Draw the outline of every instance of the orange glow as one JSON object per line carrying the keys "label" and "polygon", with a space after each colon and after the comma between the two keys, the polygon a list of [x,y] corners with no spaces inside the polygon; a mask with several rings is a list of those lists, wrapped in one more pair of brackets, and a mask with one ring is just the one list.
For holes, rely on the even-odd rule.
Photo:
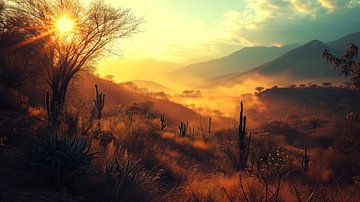
{"label": "orange glow", "polygon": [[56,28],[61,35],[68,34],[73,32],[75,28],[75,24],[74,20],[66,16],[61,16],[56,22]]}

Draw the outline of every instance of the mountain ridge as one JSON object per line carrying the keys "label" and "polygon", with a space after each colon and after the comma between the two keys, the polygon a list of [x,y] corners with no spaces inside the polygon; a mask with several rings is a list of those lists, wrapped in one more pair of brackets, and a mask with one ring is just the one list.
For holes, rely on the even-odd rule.
{"label": "mountain ridge", "polygon": [[212,86],[214,85],[231,84],[236,84],[248,77],[253,76],[259,76],[273,77],[273,78],[286,76],[295,80],[301,80],[325,78],[338,78],[338,73],[333,70],[321,57],[322,52],[326,49],[330,51],[333,55],[341,56],[345,50],[348,43],[352,42],[356,44],[360,44],[360,32],[356,32],[326,43],[316,39],[310,41],[285,53],[272,61],[263,64],[255,67],[245,72],[238,72],[208,79],[208,84]]}
{"label": "mountain ridge", "polygon": [[226,74],[233,73],[241,71],[244,72],[250,69],[255,66],[268,62],[276,58],[282,54],[298,46],[297,44],[292,44],[280,47],[272,46],[263,46],[245,47],[226,56],[198,63],[191,64],[179,69],[171,73],[174,75],[180,75],[197,77],[202,79],[206,79]]}

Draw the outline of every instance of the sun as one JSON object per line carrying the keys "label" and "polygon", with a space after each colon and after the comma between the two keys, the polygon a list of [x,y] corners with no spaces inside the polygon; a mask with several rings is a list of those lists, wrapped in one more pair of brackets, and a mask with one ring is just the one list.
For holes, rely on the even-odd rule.
{"label": "sun", "polygon": [[70,33],[74,31],[75,24],[74,20],[73,20],[70,18],[66,16],[63,16],[59,18],[56,22],[56,27],[60,34],[65,34]]}

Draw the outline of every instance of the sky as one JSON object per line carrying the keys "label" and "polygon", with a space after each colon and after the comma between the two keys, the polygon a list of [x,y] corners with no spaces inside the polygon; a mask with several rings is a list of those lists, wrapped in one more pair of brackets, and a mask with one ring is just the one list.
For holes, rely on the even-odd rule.
{"label": "sky", "polygon": [[120,41],[119,56],[108,58],[98,65],[111,73],[111,69],[108,64],[118,61],[142,61],[150,59],[174,63],[180,66],[191,63],[224,56],[244,47],[255,46],[279,46],[287,44],[304,43],[313,39],[321,40],[326,42],[360,30],[360,0],[237,0],[105,0],[116,6],[132,9],[135,15],[144,18],[144,23],[140,26],[141,31],[130,38]]}

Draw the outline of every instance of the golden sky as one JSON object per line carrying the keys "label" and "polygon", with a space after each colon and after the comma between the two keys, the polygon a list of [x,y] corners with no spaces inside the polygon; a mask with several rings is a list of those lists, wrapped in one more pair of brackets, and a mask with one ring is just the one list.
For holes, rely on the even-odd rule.
{"label": "golden sky", "polygon": [[[358,23],[360,2],[349,0],[104,0],[116,6],[133,9],[135,15],[144,18],[144,22],[141,27],[141,32],[128,39],[123,40],[119,42],[119,56],[114,56],[99,63],[99,74],[108,74],[121,75],[121,70],[115,64],[120,61],[142,61],[150,59],[174,63],[180,66],[191,63],[224,56],[244,47],[259,45],[266,46],[302,43],[315,39],[326,41],[332,40],[358,30],[354,25]],[[127,66],[127,74],[131,75],[131,66]]]}

